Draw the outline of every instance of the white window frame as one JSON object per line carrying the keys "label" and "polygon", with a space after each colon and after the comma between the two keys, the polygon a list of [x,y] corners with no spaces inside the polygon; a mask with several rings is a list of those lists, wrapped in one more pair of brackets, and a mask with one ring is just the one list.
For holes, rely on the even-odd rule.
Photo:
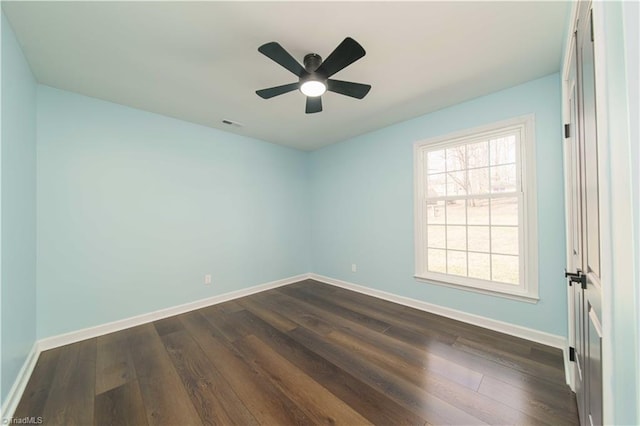
{"label": "white window frame", "polygon": [[[538,302],[538,245],[537,196],[535,151],[535,121],[534,114],[522,116],[417,142],[414,143],[414,189],[415,251],[415,280],[486,294],[534,303]],[[427,271],[427,206],[426,199],[427,189],[425,152],[438,147],[445,147],[476,142],[480,139],[489,140],[494,134],[515,131],[520,132],[520,141],[516,156],[516,160],[520,168],[518,183],[521,193],[521,203],[519,211],[520,284],[516,285],[441,273]]]}

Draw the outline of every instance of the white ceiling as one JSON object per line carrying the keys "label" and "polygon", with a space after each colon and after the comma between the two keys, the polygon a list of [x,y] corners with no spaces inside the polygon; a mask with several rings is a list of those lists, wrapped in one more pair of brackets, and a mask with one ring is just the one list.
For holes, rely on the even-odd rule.
{"label": "white ceiling", "polygon": [[[2,2],[3,7],[39,83],[304,150],[311,150],[558,71],[560,67],[563,33],[570,3],[559,2],[221,2]],[[333,93],[323,95],[323,113],[304,114],[305,97],[298,90],[266,101],[256,96],[255,90],[298,81],[297,77],[257,51],[258,46],[276,40],[299,61],[310,51],[325,57],[347,36],[355,38],[368,54],[333,77],[373,85],[366,99],[358,100]],[[224,125],[223,118],[244,124],[242,128]]]}

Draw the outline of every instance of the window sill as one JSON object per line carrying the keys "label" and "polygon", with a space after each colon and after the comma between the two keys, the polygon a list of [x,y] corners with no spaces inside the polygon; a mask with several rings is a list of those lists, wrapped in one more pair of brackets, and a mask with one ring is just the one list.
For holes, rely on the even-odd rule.
{"label": "window sill", "polygon": [[426,283],[448,287],[475,293],[477,293],[514,300],[535,304],[538,303],[539,299],[538,295],[532,295],[524,293],[502,291],[497,289],[480,288],[461,284],[454,283],[417,275],[413,277],[418,281]]}

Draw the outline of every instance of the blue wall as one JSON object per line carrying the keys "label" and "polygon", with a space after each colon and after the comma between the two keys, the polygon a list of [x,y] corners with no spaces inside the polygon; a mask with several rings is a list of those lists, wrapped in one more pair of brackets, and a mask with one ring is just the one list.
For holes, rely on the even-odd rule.
{"label": "blue wall", "polygon": [[[559,74],[554,74],[543,78],[382,129],[311,153],[311,211],[313,272],[396,294],[563,336],[567,334],[567,303],[563,269],[565,265],[565,242],[561,124],[561,91]],[[414,279],[413,164],[413,142],[521,115],[535,113],[539,235],[539,303],[532,304],[430,284],[418,282]],[[351,273],[351,263],[357,264],[357,273]]]}
{"label": "blue wall", "polygon": [[[309,238],[307,153],[43,86],[38,87],[38,337],[42,338],[108,322],[307,272],[310,268],[308,243]],[[204,286],[204,274],[212,274],[213,286]]]}
{"label": "blue wall", "polygon": [[36,82],[7,20],[3,13],[1,18],[2,68],[2,83],[1,175],[1,252],[0,261],[1,275],[1,361],[0,400],[4,406],[7,394],[34,343],[36,335],[36,126]]}

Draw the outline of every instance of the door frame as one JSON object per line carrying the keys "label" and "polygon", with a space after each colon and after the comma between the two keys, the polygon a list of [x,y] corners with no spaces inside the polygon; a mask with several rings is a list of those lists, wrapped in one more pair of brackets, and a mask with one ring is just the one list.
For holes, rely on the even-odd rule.
{"label": "door frame", "polygon": [[[570,74],[572,56],[576,56],[574,40],[577,22],[578,2],[571,2],[570,25],[566,35],[563,60],[562,77],[562,117],[563,129],[565,123],[570,123],[571,115],[569,99],[571,89],[568,82]],[[567,143],[563,133],[562,137],[563,151],[563,167],[565,203],[565,230],[566,252],[566,269],[571,272],[575,271],[571,243],[572,239],[571,216],[572,212],[570,195],[572,190],[571,161],[572,157],[571,146]],[[564,349],[565,377],[568,385],[575,393],[575,364],[569,360],[569,347],[575,347],[574,296],[572,288],[567,285],[566,290],[567,294],[568,332],[567,345]]]}

